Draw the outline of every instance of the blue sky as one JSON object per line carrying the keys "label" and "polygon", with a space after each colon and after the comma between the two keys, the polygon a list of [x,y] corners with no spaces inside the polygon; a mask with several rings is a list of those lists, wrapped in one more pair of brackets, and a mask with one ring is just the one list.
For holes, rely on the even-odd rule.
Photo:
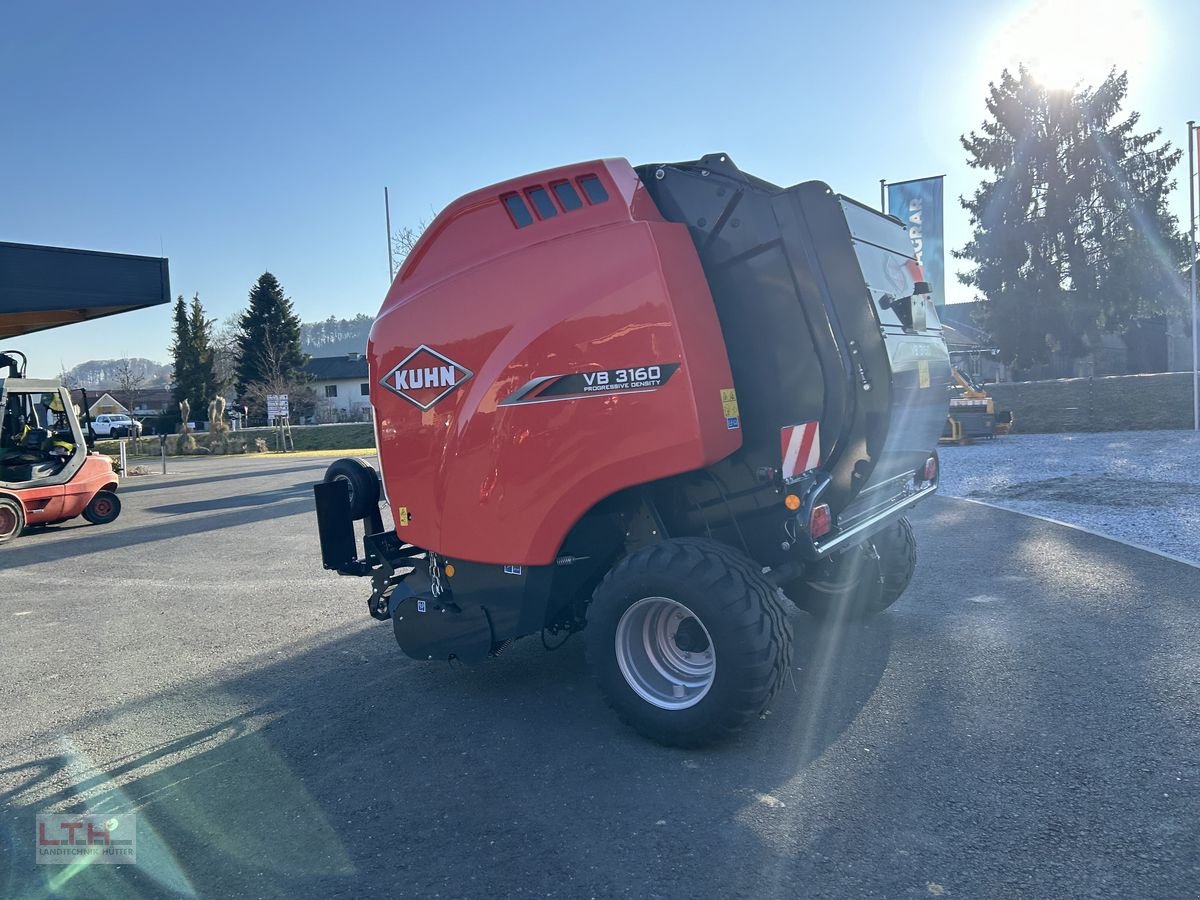
{"label": "blue sky", "polygon": [[[211,315],[221,318],[243,307],[249,286],[264,269],[275,272],[305,320],[377,311],[388,282],[381,188],[391,186],[393,226],[414,223],[468,190],[515,175],[580,159],[623,155],[636,164],[725,151],[744,169],[781,184],[817,178],[867,202],[878,202],[879,181],[947,174],[947,244],[961,247],[968,224],[952,198],[971,191],[979,178],[966,167],[957,137],[982,122],[985,86],[1005,62],[1041,57],[1053,77],[1091,76],[1111,60],[1131,69],[1131,105],[1178,146],[1188,118],[1200,118],[1200,92],[1185,88],[1186,34],[1200,34],[1200,4],[1175,0],[882,3],[620,3],[601,3],[154,3],[10,3],[0,15],[0,82],[5,85],[0,142],[0,240],[169,256],[173,293],[199,293]],[[166,362],[170,316],[166,307],[21,338],[34,374],[49,375],[86,359],[138,355]],[[1183,165],[1176,212],[1187,215]],[[953,286],[950,300],[970,298]]]}

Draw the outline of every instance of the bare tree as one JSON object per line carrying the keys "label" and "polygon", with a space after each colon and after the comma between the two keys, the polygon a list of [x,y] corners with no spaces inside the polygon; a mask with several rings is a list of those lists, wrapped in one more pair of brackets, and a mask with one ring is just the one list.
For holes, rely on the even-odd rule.
{"label": "bare tree", "polygon": [[285,355],[269,328],[265,330],[259,356],[263,378],[246,386],[243,398],[250,406],[265,408],[268,395],[288,395],[290,411],[296,415],[310,414],[315,407],[317,398],[313,387],[285,371]]}
{"label": "bare tree", "polygon": [[420,219],[415,226],[405,226],[397,230],[392,238],[392,248],[398,270],[430,223],[424,219]]}
{"label": "bare tree", "polygon": [[231,387],[236,379],[238,359],[238,347],[237,338],[240,331],[241,310],[227,316],[215,330],[210,343],[213,356],[213,365],[219,390],[223,393]]}
{"label": "bare tree", "polygon": [[[118,361],[115,371],[117,385],[119,392],[123,395],[126,407],[130,413],[130,418],[136,423],[133,417],[133,413],[138,395],[147,381],[148,375],[144,364],[132,359],[126,358]],[[140,453],[140,427],[135,423],[130,436],[134,439],[134,454]]]}

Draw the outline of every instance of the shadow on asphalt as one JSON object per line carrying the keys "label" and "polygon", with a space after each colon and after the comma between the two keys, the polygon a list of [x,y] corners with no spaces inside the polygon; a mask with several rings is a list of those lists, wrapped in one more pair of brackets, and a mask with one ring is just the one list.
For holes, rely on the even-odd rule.
{"label": "shadow on asphalt", "polygon": [[[370,893],[393,885],[425,897],[440,889],[450,856],[465,860],[463,879],[530,854],[538,868],[567,871],[615,842],[654,840],[655,821],[689,809],[715,822],[727,822],[782,780],[794,777],[840,735],[875,688],[888,656],[891,627],[819,630],[797,617],[797,657],[811,661],[776,702],[772,716],[733,742],[705,751],[675,751],[646,742],[621,726],[597,698],[577,639],[551,655],[525,640],[506,657],[475,668],[411,663],[400,656],[387,626],[350,635],[220,684],[208,693],[251,711],[87,771],[69,747],[1,772],[22,779],[0,801],[22,830],[6,835],[12,860],[31,859],[34,811],[136,810],[140,818],[137,867],[92,866],[79,872],[63,895],[99,897],[158,896],[167,891],[217,896],[252,890],[280,896]],[[5,897],[40,896],[56,868],[18,865],[0,889]],[[115,725],[138,707],[117,707],[96,716]],[[593,891],[611,892],[610,871],[595,872]],[[70,789],[45,792],[68,771],[75,779]],[[804,723],[804,740],[793,744],[787,722]],[[484,893],[484,882],[475,885],[450,894]],[[704,859],[708,836],[693,849]],[[250,883],[248,872],[263,872],[262,880]]]}
{"label": "shadow on asphalt", "polygon": [[135,493],[151,490],[210,484],[243,479],[268,477],[283,474],[292,474],[311,468],[322,473],[329,464],[326,460],[318,459],[313,461],[312,467],[293,464],[288,466],[267,468],[257,468],[262,464],[257,462],[247,463],[247,471],[232,473],[215,473],[211,475],[200,477],[178,478],[172,475],[163,476],[157,472],[143,476],[128,476],[121,481],[118,493]]}
{"label": "shadow on asphalt", "polygon": [[[221,499],[213,502],[225,505],[210,508],[236,507],[235,511],[194,518],[173,518],[150,524],[127,526],[119,520],[111,526],[94,526],[83,524],[81,520],[31,531],[20,538],[13,546],[4,548],[3,562],[7,568],[51,561],[60,561],[65,556],[73,558],[127,547],[133,544],[143,544],[265,521],[310,510],[313,502],[311,492],[297,490],[281,497],[259,500],[276,492]],[[80,529],[87,529],[88,533],[75,537],[67,544],[53,541],[55,535],[72,533]]]}
{"label": "shadow on asphalt", "polygon": [[[1196,859],[1188,819],[1172,819],[1167,794],[1196,790],[1175,778],[1191,736],[1177,702],[1163,702],[1161,675],[1162,605],[1175,602],[1171,564],[1100,545],[1095,537],[944,503],[936,520],[918,525],[921,546],[945,563],[921,568],[902,606],[866,625],[820,627],[796,617],[796,681],[777,698],[772,715],[729,743],[703,751],[677,751],[646,742],[619,725],[597,697],[577,639],[553,655],[524,640],[502,658],[474,668],[412,663],[399,655],[388,627],[371,626],[231,675],[92,714],[45,734],[48,750],[13,768],[23,779],[2,797],[8,873],[0,882],[5,897],[43,896],[57,868],[32,866],[33,814],[48,809],[136,811],[140,818],[137,867],[91,866],[57,889],[62,896],[151,897],[172,893],[212,896],[547,896],[927,896],[945,879],[959,896],[1177,895]],[[194,705],[197,711],[244,710],[165,744],[147,746],[98,768],[59,737],[93,727],[126,736],[125,723],[162,704]],[[1015,529],[1004,553],[984,553],[977,544],[980,527]]]}
{"label": "shadow on asphalt", "polygon": [[148,513],[171,515],[186,515],[194,513],[226,509],[240,509],[267,505],[296,499],[301,496],[311,501],[313,482],[305,480],[287,488],[192,501],[148,507],[144,511]]}

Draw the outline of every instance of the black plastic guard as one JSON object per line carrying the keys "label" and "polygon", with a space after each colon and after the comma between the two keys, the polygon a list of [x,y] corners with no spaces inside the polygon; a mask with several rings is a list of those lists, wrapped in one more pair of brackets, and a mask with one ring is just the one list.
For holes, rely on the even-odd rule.
{"label": "black plastic guard", "polygon": [[838,196],[825,184],[813,181],[784,189],[741,172],[725,154],[711,154],[696,162],[639,167],[638,173],[665,219],[688,225],[708,280],[725,339],[742,413],[744,444],[740,454],[750,469],[780,465],[780,428],[820,420],[823,464],[832,480],[825,497],[836,513],[846,506],[871,476],[889,432],[892,383],[888,352]]}
{"label": "black plastic guard", "polygon": [[485,661],[493,646],[491,623],[483,608],[476,605],[461,607],[445,595],[435,599],[428,590],[414,591],[407,581],[397,587],[393,595],[392,612],[393,629],[397,642],[406,655],[417,660],[446,660],[454,658],[470,665]]}
{"label": "black plastic guard", "polygon": [[319,536],[324,568],[336,571],[345,571],[353,567],[357,560],[357,546],[347,486],[344,481],[317,482],[313,485]]}

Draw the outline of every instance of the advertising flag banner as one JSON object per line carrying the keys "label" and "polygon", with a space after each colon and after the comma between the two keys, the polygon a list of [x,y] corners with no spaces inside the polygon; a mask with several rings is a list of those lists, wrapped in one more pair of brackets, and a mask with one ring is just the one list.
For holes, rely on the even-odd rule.
{"label": "advertising flag banner", "polygon": [[945,245],[944,240],[943,175],[929,178],[888,184],[888,211],[904,224],[914,245],[917,261],[922,267],[932,290],[932,296],[936,305],[940,306],[946,303],[945,282]]}

